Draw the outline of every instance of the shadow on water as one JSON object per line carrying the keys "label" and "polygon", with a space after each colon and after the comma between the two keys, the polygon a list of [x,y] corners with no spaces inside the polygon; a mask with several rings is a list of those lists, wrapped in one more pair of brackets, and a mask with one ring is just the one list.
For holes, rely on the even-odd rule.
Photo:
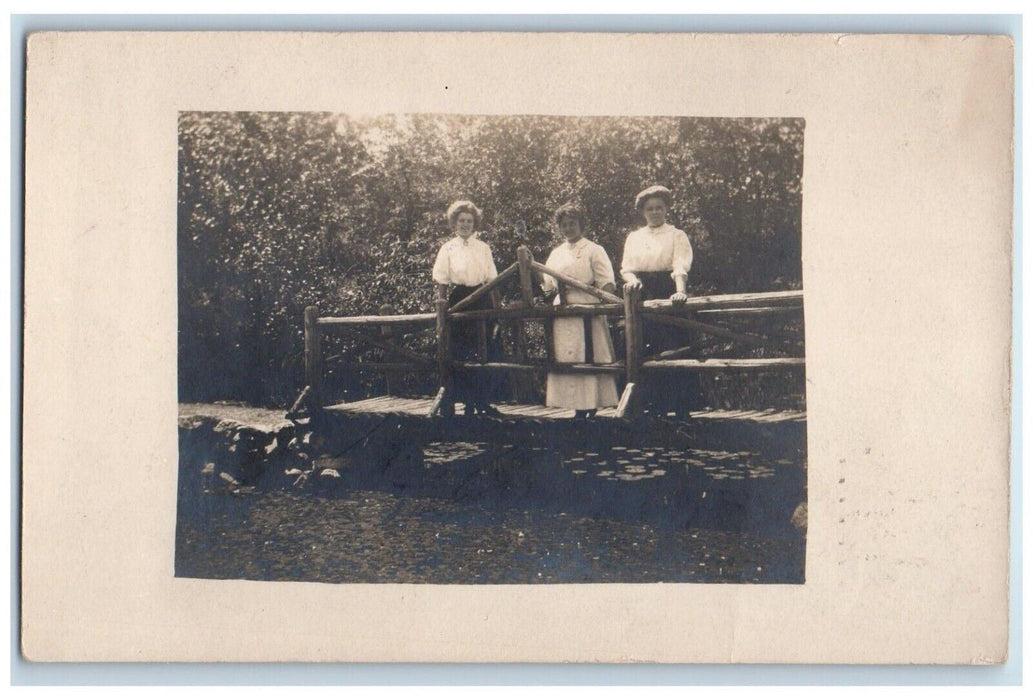
{"label": "shadow on water", "polygon": [[[357,445],[344,455],[313,460],[304,470],[270,462],[253,487],[233,489],[210,468],[200,479],[181,476],[176,571],[179,576],[344,582],[518,583],[545,582],[648,582],[663,581],[803,583],[804,535],[793,513],[807,498],[804,456],[775,452],[653,446],[647,445],[591,447],[573,440],[565,444],[510,444],[471,440],[430,440],[418,445],[400,440]],[[181,468],[192,473],[209,458],[194,444],[181,452]]]}
{"label": "shadow on water", "polygon": [[719,450],[616,446],[592,450],[473,442],[432,442],[420,447],[409,444],[385,459],[377,453],[361,453],[351,457],[321,460],[318,467],[336,469],[343,488],[390,491],[401,496],[426,497],[479,503],[487,509],[528,508],[640,523],[663,529],[699,528],[782,536],[795,534],[790,517],[804,497],[804,469],[789,459],[766,460],[760,453]]}

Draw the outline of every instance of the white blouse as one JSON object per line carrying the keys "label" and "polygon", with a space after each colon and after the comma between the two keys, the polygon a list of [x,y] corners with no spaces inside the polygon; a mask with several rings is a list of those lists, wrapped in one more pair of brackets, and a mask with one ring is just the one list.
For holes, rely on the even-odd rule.
{"label": "white blouse", "polygon": [[[573,278],[580,282],[599,288],[615,282],[613,267],[608,255],[603,247],[582,237],[573,244],[566,242],[562,243],[553,250],[545,264],[548,267]],[[594,303],[599,300],[593,296],[575,289],[567,289],[568,303]],[[553,276],[543,275],[542,285],[543,291],[550,292],[559,288]],[[557,297],[555,303],[558,304],[562,301]]]}
{"label": "white blouse", "polygon": [[693,252],[687,234],[683,231],[666,223],[657,228],[643,227],[629,233],[625,242],[621,270],[622,274],[627,273],[671,271],[672,277],[679,275],[687,275],[693,260]]}
{"label": "white blouse", "polygon": [[491,249],[487,244],[477,238],[476,232],[467,239],[457,236],[443,244],[438,254],[432,270],[433,281],[438,284],[453,284],[467,286],[479,286],[497,277],[497,270],[493,260]]}

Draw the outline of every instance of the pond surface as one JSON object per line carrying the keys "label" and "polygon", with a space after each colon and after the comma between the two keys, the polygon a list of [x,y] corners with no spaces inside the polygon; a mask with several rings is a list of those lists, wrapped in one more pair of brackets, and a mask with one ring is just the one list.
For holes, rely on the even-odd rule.
{"label": "pond surface", "polygon": [[[795,508],[806,499],[804,459],[720,450],[611,447],[592,451],[470,442],[433,442],[420,446],[402,445],[386,454],[382,446],[312,463],[301,475],[270,467],[270,479],[256,488],[227,491],[213,475],[201,480],[181,477],[180,511],[177,531],[176,574],[185,577],[327,582],[472,583],[680,582],[803,583],[805,538],[790,522]],[[182,469],[192,469],[203,457],[192,455]]]}

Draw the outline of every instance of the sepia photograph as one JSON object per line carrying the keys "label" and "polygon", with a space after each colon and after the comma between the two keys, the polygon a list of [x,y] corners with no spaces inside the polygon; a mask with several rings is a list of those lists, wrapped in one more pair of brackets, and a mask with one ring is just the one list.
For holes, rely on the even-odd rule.
{"label": "sepia photograph", "polygon": [[175,561],[176,577],[346,583],[526,584],[619,582],[804,583],[807,518],[805,360],[801,234],[804,120],[797,118],[490,116],[427,114],[356,115],[307,112],[181,112],[178,124],[178,266],[179,472]]}

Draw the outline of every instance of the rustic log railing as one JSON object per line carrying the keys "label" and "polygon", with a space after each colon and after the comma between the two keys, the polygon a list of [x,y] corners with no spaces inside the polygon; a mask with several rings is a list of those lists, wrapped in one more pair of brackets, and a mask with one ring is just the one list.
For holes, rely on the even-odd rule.
{"label": "rustic log railing", "polygon": [[[324,332],[338,332],[358,342],[381,349],[386,357],[381,361],[349,363],[351,369],[390,373],[437,372],[438,389],[430,414],[442,414],[442,405],[452,399],[452,375],[455,370],[477,371],[591,373],[624,374],[626,381],[615,415],[628,417],[642,402],[638,393],[642,372],[775,370],[804,365],[803,357],[740,358],[687,358],[694,346],[665,351],[653,356],[644,356],[642,323],[659,323],[756,347],[776,348],[787,339],[779,332],[749,332],[717,325],[724,318],[774,318],[802,311],[803,291],[793,291],[693,297],[680,304],[665,300],[642,301],[640,288],[626,286],[623,298],[587,285],[534,261],[529,248],[519,247],[516,261],[493,280],[449,308],[447,300],[437,299],[434,313],[340,317],[320,316],[317,306],[306,307],[304,317],[306,386],[295,407],[304,403],[311,415],[325,408],[322,343]],[[620,362],[594,362],[560,363],[555,360],[550,320],[557,318],[582,317],[588,322],[596,316],[624,318],[625,358]],[[556,280],[562,300],[567,287],[594,295],[599,304],[535,305],[534,278],[549,274]],[[515,322],[515,361],[489,360],[486,349],[487,321],[506,320]],[[455,359],[452,347],[452,323],[459,321],[480,321],[477,361]],[[399,328],[435,331],[436,355],[424,355],[399,344]],[[501,285],[518,278],[521,298],[514,304],[487,309],[469,308],[489,295],[496,296]],[[546,353],[544,361],[529,358],[525,321],[543,321]],[[586,357],[591,361],[593,353],[586,347]]]}

